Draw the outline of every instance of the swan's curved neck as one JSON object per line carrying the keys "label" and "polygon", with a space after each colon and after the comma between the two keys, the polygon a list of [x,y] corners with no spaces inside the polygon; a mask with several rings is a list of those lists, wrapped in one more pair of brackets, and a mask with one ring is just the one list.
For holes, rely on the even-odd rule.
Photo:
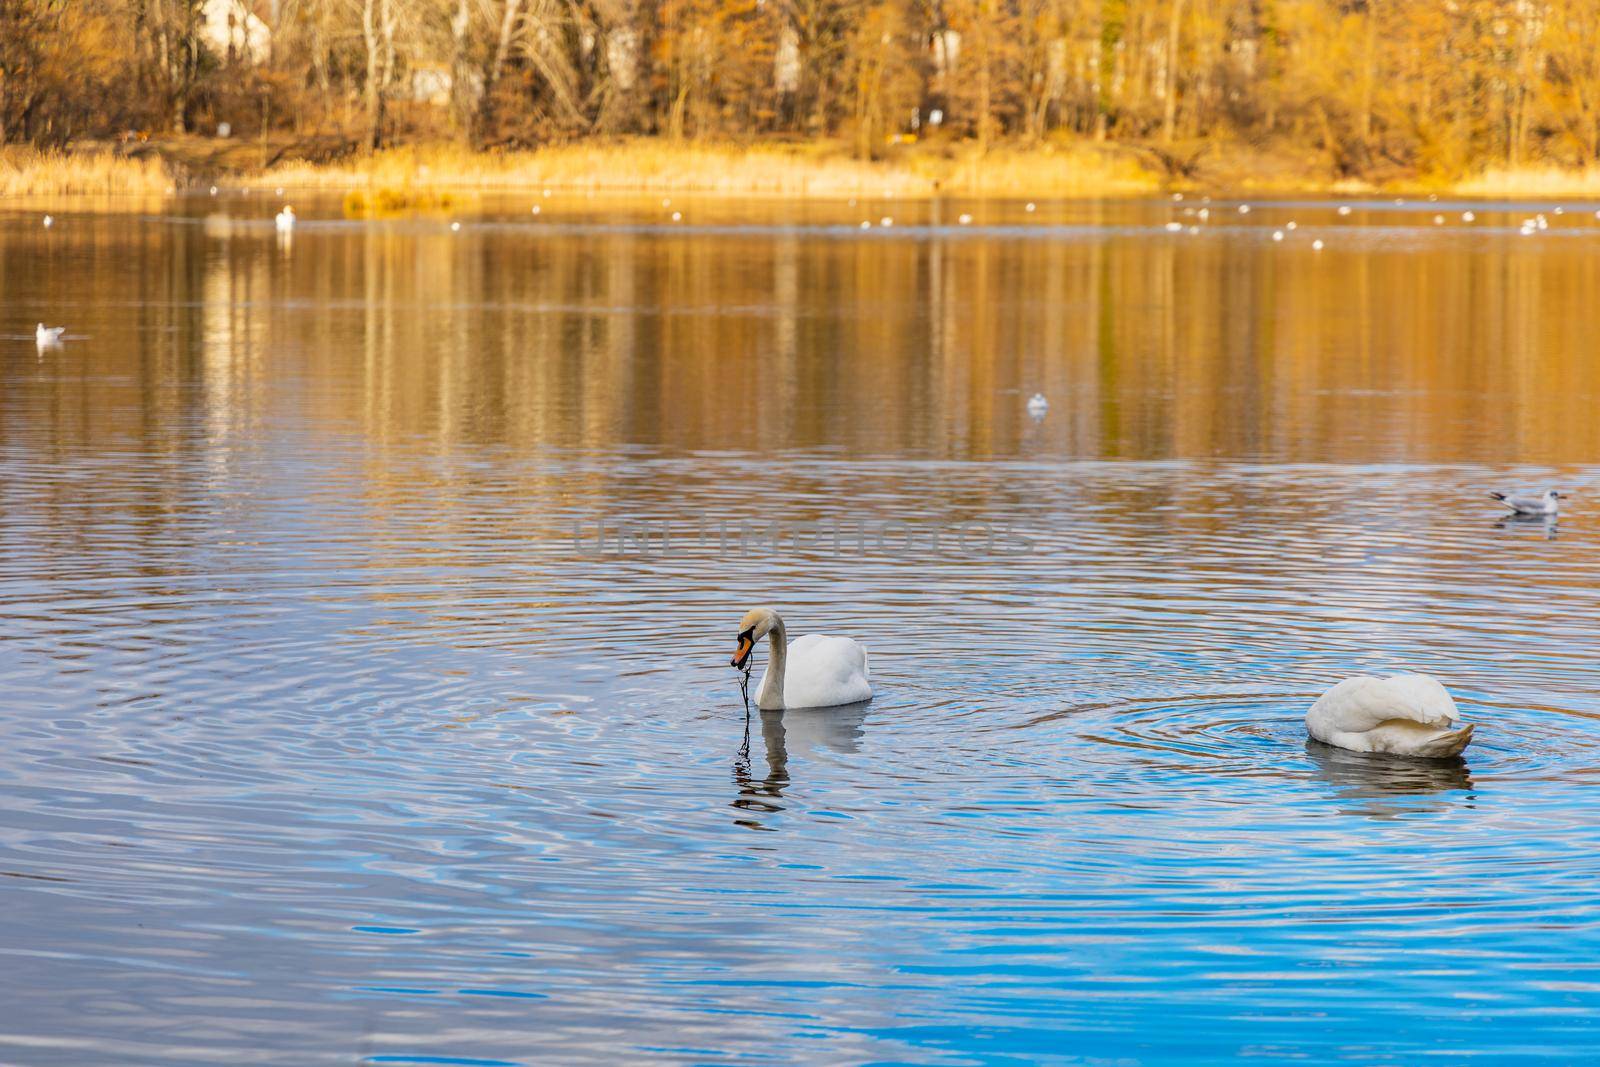
{"label": "swan's curved neck", "polygon": [[769,665],[757,695],[757,706],[764,710],[781,710],[784,706],[783,698],[786,667],[786,631],[780,618],[768,633],[769,651]]}

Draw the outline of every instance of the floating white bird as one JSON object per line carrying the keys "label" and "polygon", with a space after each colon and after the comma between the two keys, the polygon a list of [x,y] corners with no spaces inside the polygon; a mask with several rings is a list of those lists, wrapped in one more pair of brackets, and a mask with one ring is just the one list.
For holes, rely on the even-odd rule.
{"label": "floating white bird", "polygon": [[1203,221],[1209,219],[1209,208],[1202,207],[1198,212],[1198,218]]}
{"label": "floating white bird", "polygon": [[682,213],[679,211],[674,211],[671,216],[671,220],[675,222],[681,221],[682,217]]}
{"label": "floating white bird", "polygon": [[50,228],[53,226],[54,220],[51,215],[46,214],[41,221],[44,228]]}
{"label": "floating white bird", "polygon": [[275,217],[276,230],[280,233],[287,233],[292,232],[296,221],[294,210],[291,206],[285,205]]}
{"label": "floating white bird", "polygon": [[1445,221],[1443,214],[1436,214],[1433,218],[1434,225],[1443,225]]}
{"label": "floating white bird", "polygon": [[1040,419],[1048,411],[1049,405],[1048,399],[1041,393],[1035,393],[1027,402],[1027,409],[1030,415]]}
{"label": "floating white bird", "polygon": [[870,221],[864,220],[860,223],[859,228],[862,230],[869,230],[872,225]]}
{"label": "floating white bird", "polygon": [[880,219],[880,226],[887,228],[893,226],[894,222],[893,218],[889,216],[885,216]]}
{"label": "floating white bird", "polygon": [[1475,213],[1470,210],[1462,212],[1461,219],[1465,222],[1473,222],[1475,219]]}
{"label": "floating white bird", "polygon": [[1515,495],[1499,492],[1490,492],[1489,496],[1505,505],[1517,514],[1532,515],[1558,515],[1560,506],[1559,501],[1568,497],[1553,488],[1540,496]]}
{"label": "floating white bird", "polygon": [[1028,202],[1025,206],[1025,211],[1029,213],[1033,213],[1036,209],[1036,205],[1032,202]]}
{"label": "floating white bird", "polygon": [[450,229],[451,228],[452,232],[459,232],[461,228],[461,224],[457,221],[452,221]]}
{"label": "floating white bird", "polygon": [[1242,215],[1250,213],[1251,207],[1247,204],[1241,204],[1238,208],[1238,213]]}
{"label": "floating white bird", "polygon": [[866,649],[853,639],[812,634],[788,643],[784,623],[775,609],[755,608],[741,618],[735,653],[729,665],[743,670],[752,654],[756,642],[769,637],[769,664],[756,693],[756,705],[763,710],[835,706],[869,700],[872,695]]}
{"label": "floating white bird", "polygon": [[214,185],[209,188],[209,195],[214,197],[218,195],[218,187]]}
{"label": "floating white bird", "polygon": [[1349,205],[1341,205],[1337,210],[1337,214],[1341,216],[1346,216],[1350,215],[1352,210]]}
{"label": "floating white bird", "polygon": [[39,348],[49,348],[60,344],[65,327],[47,327],[42,323],[38,323],[36,327],[36,343]]}
{"label": "floating white bird", "polygon": [[972,221],[972,215],[967,213],[963,213],[958,216],[958,223],[961,225],[969,225]]}
{"label": "floating white bird", "polygon": [[1458,756],[1471,740],[1473,725],[1458,726],[1460,716],[1450,695],[1442,684],[1430,676],[1414,674],[1383,678],[1359,676],[1344,680],[1325,692],[1306,713],[1306,724],[1312,739],[1350,751],[1437,758]]}
{"label": "floating white bird", "polygon": [[1286,224],[1285,228],[1290,231],[1296,230],[1297,226],[1297,222],[1293,220],[1289,220]]}
{"label": "floating white bird", "polygon": [[1284,232],[1281,230],[1277,230],[1271,235],[1274,242],[1281,242],[1284,238]]}
{"label": "floating white bird", "polygon": [[531,208],[531,212],[533,215],[537,215],[541,213],[541,208],[539,205],[535,205]]}
{"label": "floating white bird", "polygon": [[1320,239],[1315,239],[1312,243],[1312,250],[1320,252],[1324,247],[1324,242]]}
{"label": "floating white bird", "polygon": [[1171,221],[1165,224],[1166,230],[1170,232],[1180,232],[1183,228],[1183,223],[1176,221]]}

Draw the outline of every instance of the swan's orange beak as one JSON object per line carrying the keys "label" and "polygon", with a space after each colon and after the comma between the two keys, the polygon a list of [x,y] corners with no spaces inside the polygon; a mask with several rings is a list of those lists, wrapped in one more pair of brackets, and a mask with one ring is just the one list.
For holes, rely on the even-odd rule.
{"label": "swan's orange beak", "polygon": [[748,659],[753,648],[753,641],[751,633],[747,632],[739,635],[737,650],[730,661],[730,666],[737,668],[742,668]]}

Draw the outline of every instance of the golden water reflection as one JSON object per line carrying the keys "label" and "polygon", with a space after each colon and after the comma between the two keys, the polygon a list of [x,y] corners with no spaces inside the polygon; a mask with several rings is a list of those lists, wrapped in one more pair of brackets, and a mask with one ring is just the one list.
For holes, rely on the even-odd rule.
{"label": "golden water reflection", "polygon": [[[747,231],[472,223],[457,234],[440,222],[306,224],[286,243],[257,223],[214,217],[79,216],[49,235],[15,220],[0,229],[0,286],[16,337],[40,318],[66,322],[81,338],[44,368],[28,344],[7,345],[7,390],[50,416],[49,433],[65,446],[163,437],[223,440],[246,425],[290,418],[308,435],[356,435],[371,445],[424,448],[647,445],[679,450],[839,449],[848,454],[1268,459],[1272,461],[1582,463],[1600,453],[1600,424],[1589,417],[1600,390],[1588,307],[1600,285],[1600,232],[1535,241],[1489,232],[1363,238],[1351,229],[1321,254],[1238,229],[1176,240],[1152,227],[1046,239],[961,234],[848,236],[780,228]],[[1035,390],[1051,398],[1050,416],[1036,426],[1022,403]]]}

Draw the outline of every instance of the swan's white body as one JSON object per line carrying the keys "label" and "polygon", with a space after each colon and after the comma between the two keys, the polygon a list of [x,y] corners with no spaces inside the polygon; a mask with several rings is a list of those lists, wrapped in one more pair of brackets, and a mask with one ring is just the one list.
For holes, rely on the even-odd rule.
{"label": "swan's white body", "polygon": [[1030,414],[1036,417],[1041,417],[1048,412],[1049,406],[1048,399],[1041,393],[1035,393],[1027,402],[1027,409]]}
{"label": "swan's white body", "polygon": [[275,217],[275,224],[277,232],[282,233],[292,232],[296,220],[293,208],[286,205]]}
{"label": "swan's white body", "polygon": [[741,620],[740,648],[734,659],[734,666],[742,666],[754,643],[764,636],[769,640],[769,663],[757,690],[756,703],[763,710],[828,707],[865,701],[872,697],[867,651],[854,639],[811,634],[788,643],[783,620],[772,609],[754,609]]}
{"label": "swan's white body", "polygon": [[1427,675],[1403,675],[1386,678],[1358,676],[1340,682],[1318,698],[1306,715],[1309,734],[1318,741],[1351,751],[1437,758],[1457,756],[1471,741],[1473,726],[1458,727],[1459,713],[1443,684]]}
{"label": "swan's white body", "polygon": [[38,323],[36,327],[36,343],[39,348],[48,348],[58,345],[66,327],[47,327],[42,323]]}

